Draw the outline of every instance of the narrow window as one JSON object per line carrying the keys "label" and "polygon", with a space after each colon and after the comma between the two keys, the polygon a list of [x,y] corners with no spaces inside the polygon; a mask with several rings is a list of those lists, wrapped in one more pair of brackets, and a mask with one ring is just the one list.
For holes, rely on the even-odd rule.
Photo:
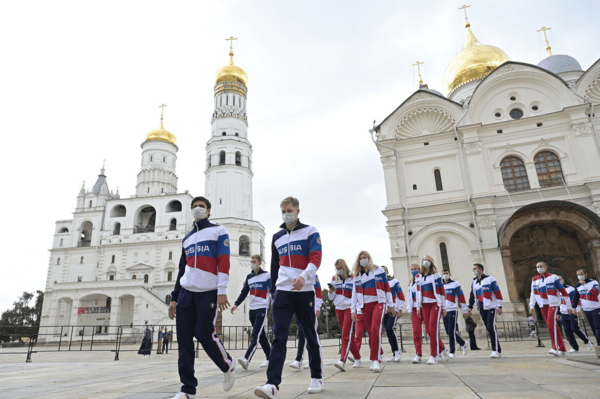
{"label": "narrow window", "polygon": [[150,193],[150,189],[149,186],[147,189],[147,193]]}
{"label": "narrow window", "polygon": [[415,184],[413,184],[413,190],[417,190],[417,185]]}
{"label": "narrow window", "polygon": [[437,191],[443,191],[441,173],[439,169],[435,169],[434,172],[434,173],[436,188]]}
{"label": "narrow window", "polygon": [[238,152],[236,152],[235,159],[236,166],[240,166],[242,165],[241,160],[241,154],[238,150]]}
{"label": "narrow window", "polygon": [[161,188],[161,193],[164,193],[164,188]]}
{"label": "narrow window", "polygon": [[555,153],[548,151],[543,151],[534,156],[535,165],[538,178],[541,187],[548,187],[564,185],[564,179],[561,165],[559,157]]}
{"label": "narrow window", "polygon": [[60,239],[60,241],[59,246],[63,246],[63,239]]}
{"label": "narrow window", "polygon": [[177,223],[176,219],[172,219],[170,223],[169,231],[173,231],[177,229],[176,228]]}
{"label": "narrow window", "polygon": [[171,271],[169,271],[167,277],[167,281],[172,281],[172,276],[173,272]]}
{"label": "narrow window", "polygon": [[219,165],[225,165],[226,157],[225,151],[220,151],[220,156]]}
{"label": "narrow window", "polygon": [[150,156],[150,162],[153,162],[153,158],[154,157]]}
{"label": "narrow window", "polygon": [[144,277],[144,283],[148,283],[149,279],[149,278],[148,274],[145,274]]}
{"label": "narrow window", "polygon": [[503,181],[505,188],[508,192],[514,192],[526,190],[529,190],[530,188],[525,166],[523,162],[519,157],[509,156],[504,158],[500,164]]}
{"label": "narrow window", "polygon": [[235,107],[235,102],[236,98],[237,97],[233,96],[233,104]]}
{"label": "narrow window", "polygon": [[82,282],[82,278],[83,277],[79,276],[77,281],[80,282]]}
{"label": "narrow window", "polygon": [[228,105],[228,94],[226,97],[226,105]]}
{"label": "narrow window", "polygon": [[169,255],[168,259],[171,260],[172,260],[173,252],[171,251],[169,251]]}
{"label": "narrow window", "polygon": [[166,157],[163,157],[163,163],[167,162],[166,161]]}
{"label": "narrow window", "polygon": [[222,136],[226,136],[226,132],[224,132],[226,131],[222,132]]}
{"label": "narrow window", "polygon": [[115,262],[115,255],[112,255],[111,259],[111,263],[114,264]]}
{"label": "narrow window", "polygon": [[90,209],[92,206],[92,202],[90,199],[89,204]]}
{"label": "narrow window", "polygon": [[110,308],[112,303],[112,299],[111,297],[107,297],[106,302],[106,307],[109,308]]}
{"label": "narrow window", "polygon": [[109,274],[109,280],[112,280],[110,281],[114,280],[114,278],[115,276],[111,274],[110,276]]}
{"label": "narrow window", "polygon": [[114,227],[113,234],[114,235],[120,235],[120,223],[116,223]]}
{"label": "narrow window", "polygon": [[56,265],[60,265],[61,259],[59,258],[57,258],[57,262]]}
{"label": "narrow window", "polygon": [[442,263],[442,269],[445,270],[450,270],[448,257],[447,248],[446,244],[443,242],[439,244],[441,257]]}
{"label": "narrow window", "polygon": [[133,274],[132,279],[136,280],[134,279],[137,279],[136,275],[134,275]]}
{"label": "narrow window", "polygon": [[83,264],[84,262],[84,258],[82,255],[80,258],[80,264]]}

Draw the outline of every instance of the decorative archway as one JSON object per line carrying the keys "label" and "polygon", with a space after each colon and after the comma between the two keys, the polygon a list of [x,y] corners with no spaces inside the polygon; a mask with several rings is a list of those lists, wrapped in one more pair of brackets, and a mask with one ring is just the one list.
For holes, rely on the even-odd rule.
{"label": "decorative archway", "polygon": [[575,277],[577,269],[583,267],[587,269],[588,274],[597,278],[600,271],[600,217],[595,213],[580,205],[564,201],[543,201],[520,208],[503,224],[498,233],[499,242],[510,300],[514,302],[525,302],[529,296],[532,277],[536,275],[535,264],[540,261],[545,261],[549,266],[549,272],[564,276],[566,282],[574,285],[576,281]]}

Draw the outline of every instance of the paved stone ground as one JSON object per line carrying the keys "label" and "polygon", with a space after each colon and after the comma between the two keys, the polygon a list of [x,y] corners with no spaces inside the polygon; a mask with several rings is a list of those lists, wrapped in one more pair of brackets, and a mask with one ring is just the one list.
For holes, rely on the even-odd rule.
{"label": "paved stone ground", "polygon": [[[337,347],[324,348],[325,362],[325,376],[324,391],[316,396],[305,393],[311,379],[308,369],[301,372],[285,366],[279,398],[341,398],[345,399],[430,398],[600,398],[600,365],[595,353],[586,351],[563,358],[557,358],[547,354],[548,348],[536,348],[534,341],[502,343],[504,355],[502,359],[490,359],[488,349],[470,353],[464,358],[461,353],[455,359],[432,366],[421,364],[412,365],[409,361],[414,355],[413,347],[407,347],[401,363],[385,364],[380,375],[368,371],[368,364],[362,368],[341,372],[331,365],[337,360]],[[179,389],[176,352],[171,352],[167,355],[154,355],[151,360],[142,358],[134,352],[121,352],[120,361],[113,361],[115,355],[110,352],[63,352],[59,353],[34,353],[32,363],[25,363],[25,354],[0,354],[0,399],[33,398],[56,399],[83,398],[106,399],[170,399]],[[202,353],[196,363],[196,373],[199,382],[197,398],[254,398],[253,388],[266,382],[265,371],[258,366],[264,360],[259,350],[248,371],[236,367],[237,382],[229,393],[222,390],[222,375]],[[292,361],[294,350],[288,350],[288,363]],[[243,351],[231,351],[235,358],[243,355]],[[363,356],[367,355],[367,347],[362,347]]]}

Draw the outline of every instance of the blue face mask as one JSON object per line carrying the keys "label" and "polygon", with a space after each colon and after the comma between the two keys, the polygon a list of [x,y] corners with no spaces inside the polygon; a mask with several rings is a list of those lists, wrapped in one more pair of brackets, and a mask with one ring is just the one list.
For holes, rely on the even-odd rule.
{"label": "blue face mask", "polygon": [[416,270],[412,270],[414,271],[411,271],[411,274],[416,277],[419,273],[420,272]]}

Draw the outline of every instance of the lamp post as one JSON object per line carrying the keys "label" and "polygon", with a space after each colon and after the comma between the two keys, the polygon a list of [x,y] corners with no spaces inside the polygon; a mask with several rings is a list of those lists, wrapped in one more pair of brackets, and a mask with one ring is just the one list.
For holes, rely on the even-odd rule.
{"label": "lamp post", "polygon": [[325,306],[326,325],[326,330],[328,338],[329,336],[329,324],[328,319],[329,309],[329,305]]}

